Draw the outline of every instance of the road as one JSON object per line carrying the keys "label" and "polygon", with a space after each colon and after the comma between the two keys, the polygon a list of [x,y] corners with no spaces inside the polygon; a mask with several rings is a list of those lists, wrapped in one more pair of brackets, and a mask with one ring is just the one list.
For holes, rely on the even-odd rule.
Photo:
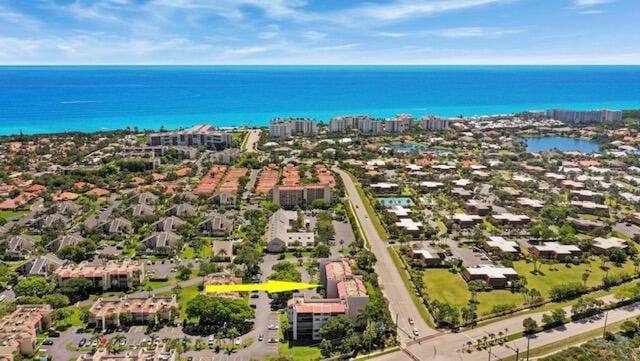
{"label": "road", "polygon": [[257,144],[259,140],[261,130],[259,129],[253,129],[249,131],[248,139],[247,139],[245,151],[248,152],[253,152],[257,151]]}
{"label": "road", "polygon": [[[411,333],[414,326],[418,329],[421,337],[437,334],[437,330],[430,328],[422,318],[418,309],[412,299],[408,289],[404,285],[401,276],[388,251],[386,242],[381,238],[367,214],[363,199],[358,194],[356,186],[350,176],[338,167],[332,169],[342,178],[348,198],[355,208],[356,216],[371,246],[371,251],[376,255],[377,261],[375,267],[381,289],[389,301],[389,305],[392,316],[398,316],[400,342],[404,345],[412,339]],[[415,323],[412,327],[408,321],[409,317],[413,319]]]}

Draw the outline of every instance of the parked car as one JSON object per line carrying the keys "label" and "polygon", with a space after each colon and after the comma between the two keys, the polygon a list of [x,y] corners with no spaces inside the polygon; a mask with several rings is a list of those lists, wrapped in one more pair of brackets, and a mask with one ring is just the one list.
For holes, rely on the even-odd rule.
{"label": "parked car", "polygon": [[234,341],[234,345],[239,346],[241,344],[241,340],[240,338],[236,338]]}
{"label": "parked car", "polygon": [[264,339],[262,334],[261,333],[258,337],[258,341],[260,342],[264,341],[262,340]]}
{"label": "parked car", "polygon": [[48,340],[43,341],[42,345],[53,345],[54,341],[53,343],[53,340],[47,339]]}
{"label": "parked car", "polygon": [[85,346],[85,345],[87,341],[87,339],[85,338],[83,338],[79,341],[78,346],[81,347]]}

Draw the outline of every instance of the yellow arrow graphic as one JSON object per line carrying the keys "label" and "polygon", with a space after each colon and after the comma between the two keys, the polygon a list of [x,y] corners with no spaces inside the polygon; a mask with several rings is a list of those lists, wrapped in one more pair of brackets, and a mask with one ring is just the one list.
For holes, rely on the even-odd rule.
{"label": "yellow arrow graphic", "polygon": [[262,291],[266,291],[270,293],[290,291],[311,288],[319,287],[318,284],[303,283],[295,282],[269,280],[267,283],[253,284],[242,284],[220,285],[208,285],[205,287],[205,291],[210,293],[219,292],[241,292]]}

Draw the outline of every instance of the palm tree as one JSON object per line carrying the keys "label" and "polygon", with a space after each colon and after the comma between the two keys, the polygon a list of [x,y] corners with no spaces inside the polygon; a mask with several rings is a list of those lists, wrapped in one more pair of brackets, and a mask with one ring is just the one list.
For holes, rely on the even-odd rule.
{"label": "palm tree", "polygon": [[586,271],[583,274],[582,272],[581,278],[584,286],[586,286],[586,283],[590,276],[590,273]]}

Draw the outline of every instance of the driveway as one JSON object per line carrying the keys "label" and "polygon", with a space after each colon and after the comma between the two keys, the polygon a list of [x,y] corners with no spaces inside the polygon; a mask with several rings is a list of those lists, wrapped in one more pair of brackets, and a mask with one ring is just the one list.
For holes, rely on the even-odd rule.
{"label": "driveway", "polygon": [[42,351],[47,355],[49,355],[53,361],[67,361],[73,359],[86,352],[87,351],[73,351],[67,350],[66,345],[70,343],[77,346],[81,339],[85,338],[88,342],[92,338],[93,334],[83,333],[76,333],[78,327],[70,327],[66,332],[61,333],[60,337],[52,338],[47,338],[54,342],[53,345],[42,345],[40,349]]}
{"label": "driveway", "polygon": [[353,242],[355,240],[355,236],[350,223],[346,222],[336,221],[334,219],[333,224],[335,232],[335,244],[331,247],[332,257],[334,258],[342,256],[339,252],[340,250],[348,248]]}
{"label": "driveway", "polygon": [[613,226],[613,230],[622,234],[634,240],[636,236],[640,235],[640,227],[637,226],[630,223],[623,222],[619,222],[621,223],[618,223]]}
{"label": "driveway", "polygon": [[456,241],[449,239],[445,240],[445,242],[449,247],[454,257],[462,260],[464,266],[471,267],[476,266],[482,264],[489,264],[492,262],[489,260],[481,260],[481,257],[487,255],[483,252],[473,252],[470,248],[460,247]]}

